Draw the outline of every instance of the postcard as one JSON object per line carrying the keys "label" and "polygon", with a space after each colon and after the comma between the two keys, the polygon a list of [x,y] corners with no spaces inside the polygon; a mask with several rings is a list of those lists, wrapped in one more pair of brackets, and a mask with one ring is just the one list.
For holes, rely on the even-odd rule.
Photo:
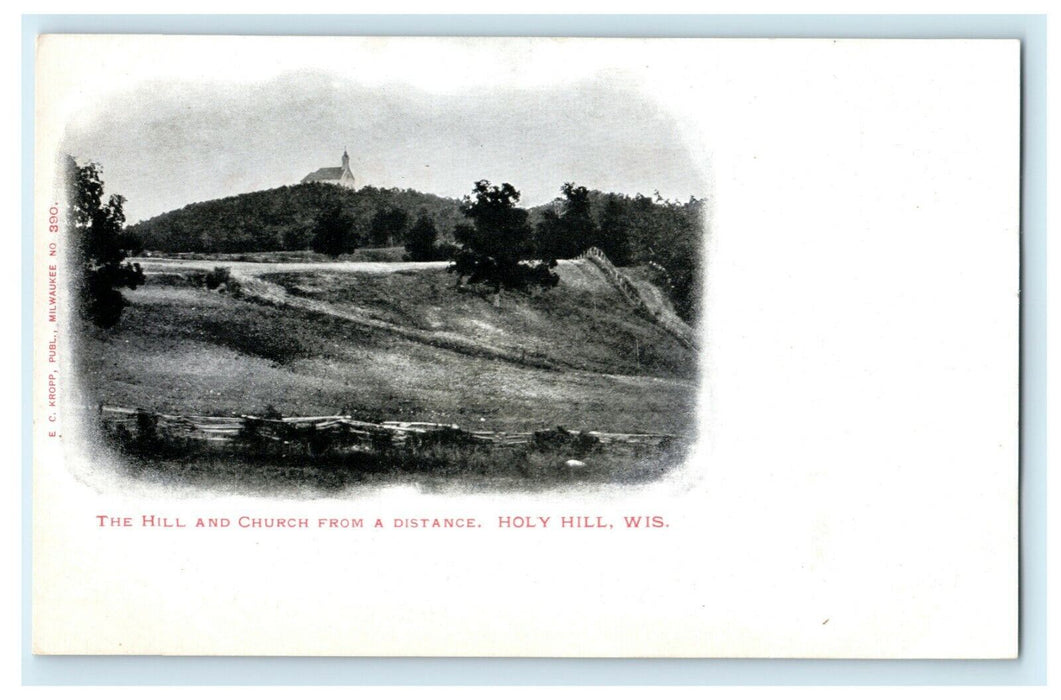
{"label": "postcard", "polygon": [[1018,652],[1018,383],[1020,200],[1020,42],[991,40],[782,40],[42,35],[37,42],[35,146],[33,640],[35,654],[874,658],[1014,658]]}

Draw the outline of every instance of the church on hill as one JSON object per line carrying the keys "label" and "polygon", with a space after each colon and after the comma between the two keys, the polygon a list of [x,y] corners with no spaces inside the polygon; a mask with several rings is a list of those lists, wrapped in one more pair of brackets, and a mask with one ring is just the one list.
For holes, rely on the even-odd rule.
{"label": "church on hill", "polygon": [[308,174],[301,181],[302,184],[307,183],[318,182],[337,185],[355,190],[355,180],[349,166],[349,157],[344,147],[340,167],[324,167]]}

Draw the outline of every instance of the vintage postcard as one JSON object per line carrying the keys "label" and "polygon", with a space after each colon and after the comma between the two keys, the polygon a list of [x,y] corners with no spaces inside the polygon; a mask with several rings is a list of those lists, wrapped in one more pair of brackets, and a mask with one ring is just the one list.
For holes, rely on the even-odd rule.
{"label": "vintage postcard", "polygon": [[905,658],[1013,658],[1017,652],[1018,395],[1020,43],[1010,41],[415,38],[42,35],[36,54],[33,641],[36,654]]}

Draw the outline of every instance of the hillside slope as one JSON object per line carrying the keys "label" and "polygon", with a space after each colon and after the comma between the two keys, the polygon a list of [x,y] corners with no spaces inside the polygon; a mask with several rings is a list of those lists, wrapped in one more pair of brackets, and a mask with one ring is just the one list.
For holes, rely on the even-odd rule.
{"label": "hillside slope", "polygon": [[369,234],[373,217],[380,211],[397,209],[406,213],[410,219],[424,213],[433,221],[442,238],[450,238],[455,225],[464,220],[457,200],[409,190],[364,187],[356,191],[321,183],[309,183],[249,193],[188,205],[127,227],[127,231],[139,238],[145,250],[164,252],[235,253],[284,250],[300,250],[308,247],[315,222],[322,212],[336,206],[353,219],[355,227],[363,238]]}
{"label": "hillside slope", "polygon": [[[367,186],[355,191],[324,183],[309,183],[254,192],[192,204],[125,228],[144,250],[165,255],[206,256],[253,256],[257,254],[307,256],[315,238],[321,251],[317,222],[331,222],[339,227],[337,252],[359,248],[354,255],[372,254],[375,249],[391,249],[401,255],[414,225],[423,215],[433,223],[439,243],[454,243],[456,226],[471,223],[462,211],[462,201],[414,191]],[[704,200],[693,197],[683,203],[639,195],[632,196],[588,190],[588,210],[567,220],[571,203],[562,198],[527,210],[528,236],[542,259],[577,257],[589,248],[599,248],[612,263],[623,267],[648,265],[660,273],[653,278],[683,322],[696,323],[703,273],[700,253],[704,230]]]}
{"label": "hillside slope", "polygon": [[560,286],[538,295],[505,292],[496,307],[491,296],[455,287],[455,277],[438,264],[309,263],[300,265],[232,263],[230,291],[208,291],[201,281],[213,262],[144,260],[149,284],[127,295],[131,303],[118,328],[109,333],[87,330],[82,353],[90,401],[176,413],[233,414],[261,412],[269,404],[286,415],[346,413],[372,418],[446,422],[492,429],[532,429],[562,425],[576,429],[683,433],[692,425],[696,390],[696,356],[650,318],[627,303],[596,267],[584,261],[560,263]]}

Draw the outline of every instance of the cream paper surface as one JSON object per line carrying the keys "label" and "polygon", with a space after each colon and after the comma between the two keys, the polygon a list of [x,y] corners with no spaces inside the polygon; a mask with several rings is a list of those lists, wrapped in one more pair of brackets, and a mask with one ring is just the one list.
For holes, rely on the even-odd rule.
{"label": "cream paper surface", "polygon": [[[37,45],[33,641],[37,654],[116,654],[1010,658],[1017,654],[1017,456],[1020,47],[1006,41],[659,40],[46,36]],[[77,379],[55,371],[75,349],[48,315],[49,243],[65,244],[48,230],[49,208],[58,201],[54,164],[69,131],[120,100],[166,85],[252,86],[305,71],[372,90],[475,97],[506,89],[531,95],[602,80],[629,92],[673,125],[703,184],[709,207],[699,442],[686,466],[654,483],[524,493],[430,493],[399,486],[334,497],[252,497],[120,478],[61,410]],[[200,517],[364,518],[360,530],[99,527],[97,515],[142,519],[145,513],[193,524]],[[598,516],[615,529],[500,528],[499,516],[560,517]],[[105,163],[108,187],[123,177],[197,178],[197,170],[168,168],[165,144],[132,143],[157,154],[159,170],[122,176],[120,163]],[[373,528],[404,517],[475,517],[484,527],[467,530]],[[659,515],[666,528],[625,529],[623,517]],[[638,154],[665,178],[670,155]],[[248,121],[248,139],[274,126]],[[49,407],[49,374],[57,378],[56,407]],[[202,168],[223,167],[210,152],[202,153]]]}

